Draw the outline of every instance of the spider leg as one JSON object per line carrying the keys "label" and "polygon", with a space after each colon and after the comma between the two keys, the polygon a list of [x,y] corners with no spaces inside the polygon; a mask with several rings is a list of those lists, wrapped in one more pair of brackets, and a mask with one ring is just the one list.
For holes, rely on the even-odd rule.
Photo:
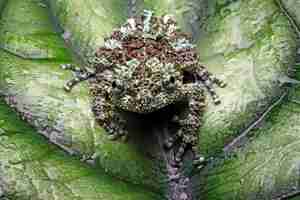
{"label": "spider leg", "polygon": [[128,131],[126,128],[126,121],[121,117],[120,117],[119,113],[114,113],[114,114],[111,121],[107,122],[104,126],[108,131],[110,135],[107,137],[111,140],[115,140],[121,137],[125,140],[127,139],[128,135]]}
{"label": "spider leg", "polygon": [[65,91],[70,92],[74,86],[83,81],[87,80],[95,75],[95,72],[92,72],[86,68],[81,68],[74,66],[76,65],[70,64],[65,64],[60,66],[62,67],[60,68],[67,70],[69,70],[75,73],[75,74],[74,78],[68,81],[64,86]]}
{"label": "spider leg", "polygon": [[185,152],[188,145],[186,142],[181,142],[181,143],[177,152],[176,151],[175,160],[177,163],[181,162],[183,155]]}
{"label": "spider leg", "polygon": [[70,70],[76,72],[80,72],[81,69],[75,65],[73,64],[62,64],[60,65],[62,69],[66,70]]}
{"label": "spider leg", "polygon": [[169,136],[165,141],[164,146],[168,149],[169,149],[174,146],[175,142],[181,137],[181,132],[177,132],[174,136]]}
{"label": "spider leg", "polygon": [[214,83],[220,87],[221,88],[222,88],[226,87],[226,83],[222,80],[218,78],[214,75],[209,72],[208,71],[209,75],[209,76],[213,83]]}
{"label": "spider leg", "polygon": [[109,87],[111,84],[106,81],[107,80],[103,79],[102,78],[100,82],[95,81],[95,78],[91,78],[91,83],[90,81],[91,88],[91,92],[93,97],[92,102],[92,110],[94,114],[96,120],[99,124],[102,128],[103,127],[108,135],[108,139],[110,140],[114,140],[118,139],[122,136],[122,139],[126,140],[128,135],[128,132],[126,124],[127,124],[126,120],[124,118],[113,105],[109,96],[109,92],[108,92],[102,88],[106,88],[109,84]]}
{"label": "spider leg", "polygon": [[197,169],[201,169],[203,165],[206,162],[205,157],[204,157],[198,153],[197,154],[198,150],[198,146],[196,141],[193,141],[192,147],[192,151],[194,154],[194,159],[193,164],[199,168]]}
{"label": "spider leg", "polygon": [[223,81],[219,79],[214,75],[212,73],[208,72],[206,68],[200,65],[196,68],[195,74],[196,73],[197,80],[201,81],[202,83],[206,88],[213,100],[213,101],[216,105],[221,103],[219,102],[221,102],[218,95],[217,95],[215,90],[213,86],[215,84],[220,87],[222,88],[226,87],[226,83]]}
{"label": "spider leg", "polygon": [[[181,163],[183,156],[188,148],[190,148],[193,154],[194,160],[199,160],[200,157],[203,161],[203,157],[198,156],[198,141],[199,137],[198,136],[199,132],[198,132],[201,125],[201,121],[204,110],[206,106],[205,101],[205,97],[204,92],[199,83],[195,83],[191,84],[187,84],[183,90],[185,90],[188,98],[188,105],[186,114],[182,115],[179,117],[175,116],[174,122],[177,122],[179,126],[175,136],[176,140],[180,140],[179,147],[175,155],[175,161],[178,165]],[[200,163],[195,161],[194,163],[198,165]],[[171,141],[175,141],[172,138]]]}

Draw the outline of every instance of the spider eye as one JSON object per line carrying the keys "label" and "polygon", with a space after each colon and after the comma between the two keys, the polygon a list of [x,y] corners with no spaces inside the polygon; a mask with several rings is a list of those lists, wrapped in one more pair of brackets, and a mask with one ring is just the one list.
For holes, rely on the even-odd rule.
{"label": "spider eye", "polygon": [[169,80],[170,83],[173,84],[175,83],[175,79],[172,75]]}
{"label": "spider eye", "polygon": [[168,77],[164,82],[163,80],[163,86],[168,90],[173,90],[175,88],[176,84],[175,85],[176,80],[174,76],[172,76]]}
{"label": "spider eye", "polygon": [[113,93],[118,94],[122,93],[124,90],[124,84],[119,80],[114,80],[112,83],[112,85]]}

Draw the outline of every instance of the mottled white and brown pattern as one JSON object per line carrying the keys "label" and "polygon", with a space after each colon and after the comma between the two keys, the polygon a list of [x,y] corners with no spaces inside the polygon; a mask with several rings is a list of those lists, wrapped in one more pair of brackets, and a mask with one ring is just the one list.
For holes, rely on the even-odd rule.
{"label": "mottled white and brown pattern", "polygon": [[171,148],[176,141],[180,144],[175,158],[177,162],[180,162],[187,148],[191,148],[197,156],[198,130],[201,124],[201,118],[206,107],[204,89],[206,89],[216,104],[221,103],[213,88],[214,83],[223,88],[224,83],[215,77],[205,69],[205,67],[199,64],[199,59],[195,47],[191,42],[190,36],[180,31],[174,18],[168,15],[157,17],[150,11],[145,10],[143,15],[128,19],[126,23],[118,29],[113,32],[110,37],[105,38],[105,44],[96,51],[90,62],[93,67],[92,71],[85,68],[77,68],[71,65],[64,65],[64,67],[73,71],[76,73],[76,77],[65,84],[65,88],[68,92],[75,85],[81,81],[89,79],[91,95],[93,96],[92,109],[99,124],[106,129],[111,139],[116,139],[121,136],[126,137],[128,133],[126,125],[126,119],[119,112],[126,111],[143,114],[151,113],[172,104],[184,101],[187,105],[187,111],[174,117],[173,122],[178,124],[180,127],[174,137],[170,138],[166,141],[166,147]]}

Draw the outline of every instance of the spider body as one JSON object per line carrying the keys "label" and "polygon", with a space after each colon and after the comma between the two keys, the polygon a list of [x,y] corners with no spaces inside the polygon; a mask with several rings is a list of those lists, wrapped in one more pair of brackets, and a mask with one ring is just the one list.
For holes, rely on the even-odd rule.
{"label": "spider body", "polygon": [[65,84],[65,88],[68,92],[75,85],[81,81],[89,79],[91,96],[93,96],[92,109],[95,115],[97,122],[108,132],[111,139],[116,139],[122,136],[127,136],[128,132],[126,125],[126,120],[120,113],[120,111],[127,111],[142,114],[146,114],[154,112],[172,104],[179,102],[186,102],[187,106],[186,112],[180,115],[174,117],[173,122],[178,124],[179,128],[174,136],[169,138],[165,141],[166,147],[171,148],[176,141],[181,141],[175,158],[177,162],[180,162],[185,151],[190,145],[197,158],[198,130],[201,125],[201,118],[205,109],[205,93],[204,89],[206,89],[216,104],[221,103],[213,88],[214,83],[223,88],[225,84],[210,73],[200,64],[196,49],[188,35],[180,31],[174,18],[168,15],[157,17],[150,11],[144,11],[143,15],[128,19],[126,23],[106,38],[103,46],[97,49],[90,62],[93,67],[92,72],[85,68],[77,69],[70,65],[64,66],[76,72],[76,77]]}

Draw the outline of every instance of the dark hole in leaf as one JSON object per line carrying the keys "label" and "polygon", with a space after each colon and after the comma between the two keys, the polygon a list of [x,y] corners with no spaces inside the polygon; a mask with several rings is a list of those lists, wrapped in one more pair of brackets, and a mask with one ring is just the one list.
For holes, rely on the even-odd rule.
{"label": "dark hole in leaf", "polygon": [[186,71],[184,71],[183,76],[183,82],[184,84],[188,83],[192,83],[195,82],[195,77],[190,72]]}

